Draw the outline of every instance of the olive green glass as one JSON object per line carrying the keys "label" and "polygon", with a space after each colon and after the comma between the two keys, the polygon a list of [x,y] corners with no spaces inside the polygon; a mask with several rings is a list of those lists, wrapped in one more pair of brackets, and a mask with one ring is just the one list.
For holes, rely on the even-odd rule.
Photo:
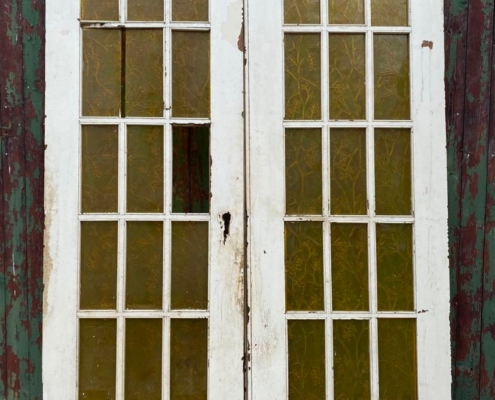
{"label": "olive green glass", "polygon": [[364,0],[328,0],[329,18],[329,24],[364,24]]}
{"label": "olive green glass", "polygon": [[81,20],[86,21],[119,21],[119,0],[81,0]]}
{"label": "olive green glass", "polygon": [[118,211],[118,127],[111,125],[96,126],[92,125],[82,125],[82,132],[81,195],[81,205],[83,213],[109,213]]}
{"label": "olive green glass", "polygon": [[379,386],[380,400],[395,400],[399,399],[408,400],[417,400],[418,396],[417,389],[416,335],[416,319],[378,319],[378,340]]}
{"label": "olive green glass", "polygon": [[365,400],[371,399],[369,337],[369,320],[333,320],[334,366],[334,399]]}
{"label": "olive green glass", "polygon": [[408,0],[371,0],[371,22],[373,26],[408,26]]}
{"label": "olive green glass", "polygon": [[208,21],[209,9],[209,4],[208,0],[172,0],[172,21],[192,21],[204,22]]}
{"label": "olive green glass", "polygon": [[413,241],[412,236],[413,232],[412,225],[408,224],[377,224],[376,229],[377,251],[377,276],[378,298],[378,311],[414,311],[414,286],[413,263]]}
{"label": "olive green glass", "polygon": [[286,293],[286,311],[324,311],[323,241],[322,222],[285,222],[285,271]]}
{"label": "olive green glass", "polygon": [[185,399],[203,400],[207,399],[208,339],[208,323],[207,319],[171,319],[171,326],[170,351],[170,400],[187,400]]}
{"label": "olive green glass", "polygon": [[375,129],[375,185],[376,207],[376,214],[381,215],[411,215],[412,189],[411,154],[411,131],[408,129]]}
{"label": "olive green glass", "polygon": [[127,19],[130,21],[164,21],[164,4],[163,0],[127,0]]}
{"label": "olive green glass", "polygon": [[208,241],[209,233],[209,224],[206,222],[172,222],[172,262],[171,285],[171,303],[172,309],[189,309],[206,310],[208,307],[208,283],[209,245]]}
{"label": "olive green glass", "polygon": [[127,131],[127,211],[139,213],[156,213],[163,212],[164,180],[164,151],[163,126],[128,126]]}
{"label": "olive green glass", "polygon": [[368,266],[368,232],[366,224],[331,224],[331,249],[332,271],[332,302],[334,311],[365,311],[369,310]]}
{"label": "olive green glass", "polygon": [[162,309],[162,281],[163,259],[163,222],[127,222],[126,279],[126,309]]}
{"label": "olive green glass", "polygon": [[162,396],[161,392],[162,372],[162,319],[136,319],[126,318],[125,345],[125,400],[161,400]]}
{"label": "olive green glass", "polygon": [[326,400],[326,395],[325,344],[325,321],[321,320],[288,320],[288,338],[289,400]]}
{"label": "olive green glass", "polygon": [[286,129],[285,149],[286,155],[286,213],[289,215],[301,214],[322,215],[322,140],[321,129]]}
{"label": "olive green glass", "polygon": [[116,400],[116,394],[116,319],[79,319],[79,372],[78,391],[80,400]]}
{"label": "olive green glass", "polygon": [[117,246],[118,226],[117,222],[91,222],[81,222],[81,235],[80,288],[80,309],[85,310],[102,310],[106,309],[113,310],[116,308],[117,274]]}
{"label": "olive green glass", "polygon": [[290,120],[304,120],[321,119],[321,51],[320,34],[295,34],[291,33],[285,35],[285,119]]}
{"label": "olive green glass", "polygon": [[285,24],[320,24],[320,0],[284,0],[284,4]]}

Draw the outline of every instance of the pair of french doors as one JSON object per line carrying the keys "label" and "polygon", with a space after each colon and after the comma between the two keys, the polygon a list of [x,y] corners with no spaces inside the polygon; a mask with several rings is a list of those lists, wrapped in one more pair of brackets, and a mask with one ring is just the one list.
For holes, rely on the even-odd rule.
{"label": "pair of french doors", "polygon": [[46,206],[44,341],[44,396],[50,400],[201,400],[450,399],[445,129],[443,79],[443,17],[441,1],[373,0],[56,0],[47,3]]}

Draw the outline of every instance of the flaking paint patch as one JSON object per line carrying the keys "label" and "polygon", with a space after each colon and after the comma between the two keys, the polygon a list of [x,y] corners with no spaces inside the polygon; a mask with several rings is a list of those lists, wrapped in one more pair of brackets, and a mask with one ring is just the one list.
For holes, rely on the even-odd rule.
{"label": "flaking paint patch", "polygon": [[221,36],[223,40],[230,42],[233,46],[238,47],[239,35],[239,26],[242,26],[242,4],[237,1],[230,3],[227,8],[226,19],[221,26]]}

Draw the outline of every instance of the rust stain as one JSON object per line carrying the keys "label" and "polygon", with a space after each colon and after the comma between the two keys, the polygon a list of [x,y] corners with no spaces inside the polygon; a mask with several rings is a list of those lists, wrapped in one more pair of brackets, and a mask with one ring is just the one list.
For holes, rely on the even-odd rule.
{"label": "rust stain", "polygon": [[240,33],[238,39],[237,45],[239,50],[240,51],[244,53],[245,51],[244,32],[244,24],[242,21],[241,26],[241,28]]}
{"label": "rust stain", "polygon": [[422,44],[423,49],[424,48],[427,47],[431,49],[433,49],[433,45],[434,45],[432,41],[424,40]]}

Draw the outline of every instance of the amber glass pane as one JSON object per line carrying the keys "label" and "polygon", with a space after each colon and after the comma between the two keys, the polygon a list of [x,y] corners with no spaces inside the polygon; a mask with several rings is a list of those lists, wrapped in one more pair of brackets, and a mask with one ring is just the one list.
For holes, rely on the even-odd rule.
{"label": "amber glass pane", "polygon": [[127,222],[127,240],[126,263],[127,272],[126,281],[126,307],[129,309],[162,309],[162,281],[163,259],[163,222]]}
{"label": "amber glass pane", "polygon": [[320,0],[284,0],[285,24],[320,24]]}
{"label": "amber glass pane", "polygon": [[290,320],[288,323],[288,346],[289,350],[288,354],[289,372],[289,400],[324,400],[326,395],[325,384],[325,322],[321,320]]}
{"label": "amber glass pane", "polygon": [[82,152],[81,191],[82,213],[113,212],[118,212],[118,127],[108,125],[102,126],[84,125],[82,128]]}
{"label": "amber glass pane", "polygon": [[411,192],[412,188],[411,175],[411,138],[409,129],[375,129],[375,177],[376,213],[380,215],[411,215]]}
{"label": "amber glass pane", "polygon": [[172,112],[174,117],[183,117],[206,118],[210,116],[210,32],[177,31],[173,31],[172,36]]}
{"label": "amber glass pane", "polygon": [[119,21],[119,0],[81,0],[81,20],[91,21],[95,20],[102,21]]}
{"label": "amber glass pane", "polygon": [[80,296],[80,309],[115,309],[116,305],[117,265],[117,235],[118,227],[117,222],[81,222],[81,249]]}
{"label": "amber glass pane", "polygon": [[414,307],[413,249],[412,236],[412,225],[402,224],[378,224],[376,228],[377,242],[377,274],[378,296],[378,305],[379,311],[412,311]]}
{"label": "amber glass pane", "polygon": [[287,129],[286,134],[286,214],[307,214],[322,215],[322,144],[321,129]]}
{"label": "amber glass pane", "polygon": [[418,399],[417,390],[416,349],[416,321],[413,319],[378,319],[378,326],[379,385],[380,400],[414,400]]}
{"label": "amber glass pane", "polygon": [[363,215],[367,214],[366,162],[366,133],[365,129],[331,129],[330,133],[331,183],[331,213],[335,215]]}
{"label": "amber glass pane", "polygon": [[321,119],[321,67],[320,34],[285,34],[285,118],[289,120],[296,120]]}
{"label": "amber glass pane", "polygon": [[172,267],[171,290],[171,304],[173,309],[207,309],[208,305],[208,254],[209,256],[208,230],[209,226],[207,222],[172,222]]}
{"label": "amber glass pane", "polygon": [[125,72],[125,116],[159,117],[163,115],[163,30],[159,29],[130,29],[125,31],[126,39],[126,48],[125,57],[126,61]]}
{"label": "amber glass pane", "polygon": [[328,0],[329,12],[329,20],[330,24],[364,24],[364,4],[363,0]]}
{"label": "amber glass pane", "polygon": [[163,126],[128,126],[127,145],[127,212],[163,212],[163,181],[164,177],[163,138]]}
{"label": "amber glass pane", "polygon": [[338,311],[364,311],[369,309],[368,280],[368,238],[367,225],[363,224],[332,224],[331,231],[332,288],[333,310]]}
{"label": "amber glass pane", "polygon": [[410,91],[409,58],[409,40],[407,35],[383,35],[374,35],[375,100],[375,119],[380,120],[406,120],[410,119]]}
{"label": "amber glass pane", "polygon": [[207,400],[207,371],[208,355],[207,351],[208,321],[205,319],[173,319],[171,322],[170,364],[170,400]]}
{"label": "amber glass pane", "polygon": [[371,21],[373,26],[408,26],[408,0],[371,0]]}
{"label": "amber glass pane", "polygon": [[319,222],[289,222],[285,224],[285,263],[286,297],[286,307],[287,311],[319,311],[324,309],[323,264],[323,241],[322,224]]}
{"label": "amber glass pane", "polygon": [[125,400],[161,400],[162,361],[162,319],[126,319],[125,346]]}
{"label": "amber glass pane", "polygon": [[334,354],[334,399],[366,400],[371,398],[370,385],[370,364],[369,341],[369,322],[364,320],[334,320],[333,324]]}
{"label": "amber glass pane", "polygon": [[366,119],[365,56],[365,35],[357,34],[329,34],[329,62],[330,68],[329,72],[330,98],[330,118],[333,120],[362,120]]}
{"label": "amber glass pane", "polygon": [[172,211],[175,213],[209,213],[210,186],[210,132],[208,127],[199,127],[173,126],[173,198]]}
{"label": "amber glass pane", "polygon": [[164,21],[164,4],[163,0],[127,0],[127,17],[129,21]]}
{"label": "amber glass pane", "polygon": [[208,0],[172,0],[172,21],[208,21],[208,16],[209,12],[208,7],[209,7]]}
{"label": "amber glass pane", "polygon": [[121,30],[99,29],[83,29],[83,71],[82,86],[83,98],[82,111],[84,116],[119,116],[121,105]]}

